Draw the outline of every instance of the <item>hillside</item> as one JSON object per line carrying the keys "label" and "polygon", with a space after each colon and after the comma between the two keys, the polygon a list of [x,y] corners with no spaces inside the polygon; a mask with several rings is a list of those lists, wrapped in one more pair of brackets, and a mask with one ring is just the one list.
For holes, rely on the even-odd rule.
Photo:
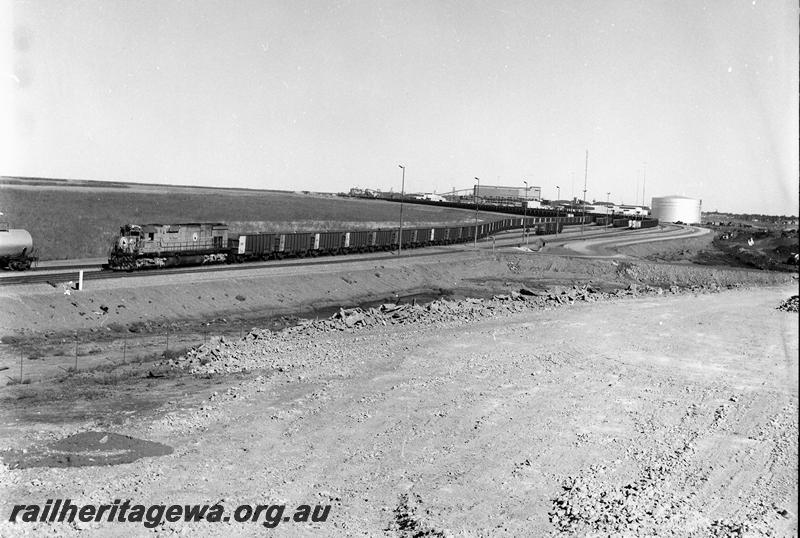
{"label": "hillside", "polygon": [[[27,229],[31,234],[42,260],[105,257],[120,225],[131,223],[227,222],[234,233],[262,231],[290,231],[355,228],[372,229],[396,227],[399,221],[399,204],[387,201],[343,198],[323,194],[161,185],[147,185],[89,181],[4,178],[0,181],[0,211],[13,228]],[[448,223],[473,223],[474,213],[460,210],[408,204],[404,206],[403,218],[406,225],[442,225]]]}

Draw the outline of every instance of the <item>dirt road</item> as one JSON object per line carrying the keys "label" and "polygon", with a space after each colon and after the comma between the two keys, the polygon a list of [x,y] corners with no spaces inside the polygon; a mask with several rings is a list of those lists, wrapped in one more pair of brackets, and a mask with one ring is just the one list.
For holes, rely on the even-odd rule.
{"label": "dirt road", "polygon": [[634,234],[628,234],[622,235],[614,234],[608,237],[598,234],[584,240],[574,239],[562,245],[563,250],[587,256],[607,255],[621,248],[644,243],[650,244],[664,242],[675,242],[676,239],[681,239],[680,244],[685,244],[686,240],[708,236],[707,240],[710,244],[713,235],[709,229],[690,226],[673,225],[669,224],[638,231]]}
{"label": "dirt road", "polygon": [[[5,448],[31,448],[78,431],[100,429],[168,445],[174,453],[109,467],[11,469],[0,465],[2,519],[7,519],[13,503],[44,503],[47,498],[67,497],[78,503],[105,503],[128,498],[137,503],[222,503],[228,511],[241,504],[328,504],[332,507],[326,523],[282,523],[270,532],[280,535],[523,536],[607,534],[696,536],[795,535],[797,530],[798,315],[775,310],[780,301],[797,292],[793,286],[617,300],[495,315],[476,304],[475,318],[319,333],[252,337],[236,349],[249,350],[250,365],[267,367],[236,378],[211,376],[217,384],[171,400],[162,408],[112,424],[102,419],[53,424],[29,419],[36,410],[21,400],[0,410],[2,432],[15,431]],[[2,523],[0,535],[71,533],[142,535],[151,532],[138,523]],[[174,523],[160,524],[157,530],[191,535],[251,535],[265,532],[260,523]],[[225,366],[223,359],[203,364],[203,372],[223,370]]]}

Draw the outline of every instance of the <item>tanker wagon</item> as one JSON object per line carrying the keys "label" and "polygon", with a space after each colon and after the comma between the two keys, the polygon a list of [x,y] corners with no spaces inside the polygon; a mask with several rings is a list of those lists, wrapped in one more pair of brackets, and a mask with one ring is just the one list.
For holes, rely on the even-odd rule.
{"label": "tanker wagon", "polygon": [[32,238],[28,231],[21,229],[10,229],[7,223],[0,223],[0,267],[20,271],[29,269],[32,263],[38,259],[35,255]]}

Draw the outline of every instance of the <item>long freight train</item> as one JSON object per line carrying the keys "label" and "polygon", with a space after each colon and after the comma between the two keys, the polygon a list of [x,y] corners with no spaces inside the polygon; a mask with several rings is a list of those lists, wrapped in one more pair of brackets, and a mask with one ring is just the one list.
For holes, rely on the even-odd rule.
{"label": "long freight train", "polygon": [[[108,263],[110,270],[131,271],[140,269],[221,263],[237,263],[247,261],[365,252],[386,251],[399,248],[399,229],[276,233],[253,233],[232,236],[224,223],[187,223],[183,224],[130,224],[122,226],[110,253]],[[407,228],[403,230],[402,248],[411,248],[469,242],[475,238],[475,225]],[[578,224],[581,218],[527,217],[529,232],[541,235],[560,232],[564,224]],[[483,238],[498,232],[522,227],[523,218],[507,218],[477,225],[477,238]]]}

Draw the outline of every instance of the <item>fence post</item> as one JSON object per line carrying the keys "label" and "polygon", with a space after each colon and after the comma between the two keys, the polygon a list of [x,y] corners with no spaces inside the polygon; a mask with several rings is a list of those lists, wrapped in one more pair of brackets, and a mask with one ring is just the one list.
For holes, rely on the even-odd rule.
{"label": "fence post", "polygon": [[78,366],[78,334],[76,330],[75,337],[75,348],[74,352],[75,364],[75,371],[77,374]]}

